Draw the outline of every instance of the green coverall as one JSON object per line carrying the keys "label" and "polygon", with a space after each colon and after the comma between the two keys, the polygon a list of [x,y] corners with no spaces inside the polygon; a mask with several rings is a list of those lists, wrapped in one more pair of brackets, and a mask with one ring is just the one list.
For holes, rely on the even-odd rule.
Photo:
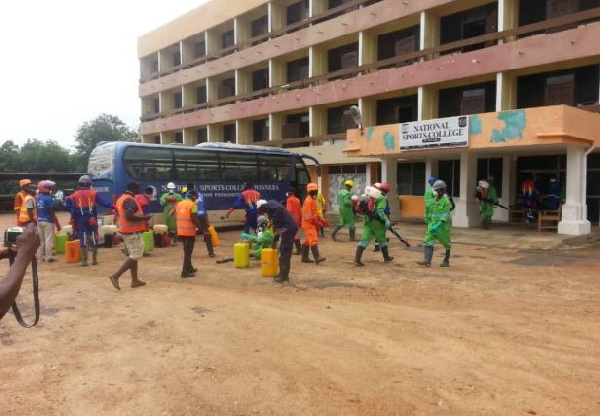
{"label": "green coverall", "polygon": [[[172,193],[166,192],[159,198],[160,205],[164,207],[163,213],[164,223],[167,226],[170,233],[176,233],[177,229],[176,224],[176,212],[171,213],[177,202],[182,201],[183,197],[179,194],[175,192]],[[176,198],[174,202],[168,201],[167,200],[168,197]]]}
{"label": "green coverall", "polygon": [[430,217],[430,206],[435,200],[436,199],[433,193],[433,188],[431,185],[427,185],[424,195],[425,211],[425,223],[429,223],[431,218]]}
{"label": "green coverall", "polygon": [[493,216],[493,212],[494,204],[498,203],[497,193],[495,187],[490,184],[487,190],[487,195],[486,200],[480,200],[480,214],[482,218],[490,218]]}
{"label": "green coverall", "polygon": [[390,224],[385,212],[387,202],[386,198],[383,196],[375,201],[373,212],[367,214],[362,230],[361,239],[358,244],[361,248],[366,248],[369,244],[374,237],[380,248],[387,247],[386,231]]}
{"label": "green coverall", "polygon": [[353,202],[351,198],[351,194],[349,190],[343,187],[338,193],[338,197],[337,202],[338,202],[340,218],[339,219],[338,227],[349,226],[349,228],[354,229],[355,227],[355,219],[353,207]]}
{"label": "green coverall", "polygon": [[451,227],[449,221],[450,217],[451,203],[446,194],[438,200],[434,200],[430,207],[430,219],[425,237],[424,245],[432,247],[437,240],[447,249],[451,249],[451,240],[450,231]]}
{"label": "green coverall", "polygon": [[241,237],[242,241],[248,241],[253,244],[251,256],[256,259],[261,260],[261,255],[262,249],[271,247],[272,243],[274,240],[274,234],[269,230],[265,230],[261,232],[260,236],[256,236],[246,233],[242,233]]}

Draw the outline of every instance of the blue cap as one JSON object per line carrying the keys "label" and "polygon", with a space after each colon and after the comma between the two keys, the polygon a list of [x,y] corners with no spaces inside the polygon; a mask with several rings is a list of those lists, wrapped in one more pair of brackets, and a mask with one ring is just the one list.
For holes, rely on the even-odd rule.
{"label": "blue cap", "polygon": [[431,176],[430,178],[429,176],[428,182],[431,186],[432,185],[436,182],[437,179],[433,176]]}

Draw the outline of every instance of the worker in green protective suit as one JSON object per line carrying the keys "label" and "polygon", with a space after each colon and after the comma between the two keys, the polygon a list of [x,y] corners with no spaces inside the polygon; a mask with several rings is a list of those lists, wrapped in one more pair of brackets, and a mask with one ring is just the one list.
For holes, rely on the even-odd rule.
{"label": "worker in green protective suit", "polygon": [[257,218],[256,236],[248,233],[241,233],[241,241],[247,241],[252,243],[252,250],[251,254],[252,258],[259,260],[261,259],[261,253],[263,248],[270,248],[274,240],[274,235],[269,222],[266,216],[262,215]]}
{"label": "worker in green protective suit", "polygon": [[435,201],[435,197],[433,193],[433,185],[437,179],[432,176],[427,180],[428,184],[426,187],[424,194],[425,215],[424,220],[425,223],[428,224],[430,220],[429,208],[431,204]]}
{"label": "worker in green protective suit", "polygon": [[346,180],[344,183],[344,188],[339,190],[337,199],[339,210],[339,222],[331,233],[331,237],[335,242],[337,232],[345,226],[349,226],[349,231],[350,241],[356,241],[356,234],[355,217],[352,198],[351,191],[354,186],[354,182],[351,180]]}
{"label": "worker in green protective suit", "polygon": [[497,191],[493,184],[494,178],[490,176],[487,181],[483,180],[479,181],[475,195],[480,204],[480,213],[482,224],[482,228],[487,229],[490,227],[494,206],[498,205]]}
{"label": "worker in green protective suit", "polygon": [[168,232],[171,237],[172,245],[176,245],[177,237],[176,217],[175,208],[177,202],[182,201],[183,197],[179,193],[175,192],[176,188],[175,184],[172,182],[167,183],[167,192],[162,194],[159,200],[160,205],[163,206],[163,215],[164,223],[168,228]]}
{"label": "worker in green protective suit", "polygon": [[449,267],[449,263],[451,248],[451,233],[450,216],[451,204],[446,192],[446,183],[438,179],[433,186],[435,200],[430,207],[430,219],[425,237],[424,248],[424,259],[416,264],[427,266],[431,265],[434,249],[434,244],[437,240],[446,248],[445,256],[439,267]]}
{"label": "worker in green protective suit", "polygon": [[365,220],[362,231],[361,239],[358,244],[355,256],[354,263],[359,266],[363,266],[361,259],[363,253],[374,237],[379,246],[384,258],[384,262],[388,263],[395,259],[389,255],[388,244],[386,238],[386,231],[391,225],[385,211],[387,205],[387,201],[380,190],[374,187],[366,186],[365,191],[367,198],[366,204],[361,204],[364,208],[361,214],[365,215]]}

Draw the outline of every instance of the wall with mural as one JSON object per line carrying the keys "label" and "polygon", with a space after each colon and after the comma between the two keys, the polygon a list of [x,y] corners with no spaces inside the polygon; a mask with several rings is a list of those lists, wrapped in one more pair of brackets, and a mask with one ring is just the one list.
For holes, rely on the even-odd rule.
{"label": "wall with mural", "polygon": [[346,180],[353,180],[355,184],[352,193],[357,194],[363,193],[366,185],[366,173],[356,173],[354,174],[331,174],[327,175],[327,191],[328,211],[336,214],[338,210],[337,197],[337,193],[345,185],[343,185]]}

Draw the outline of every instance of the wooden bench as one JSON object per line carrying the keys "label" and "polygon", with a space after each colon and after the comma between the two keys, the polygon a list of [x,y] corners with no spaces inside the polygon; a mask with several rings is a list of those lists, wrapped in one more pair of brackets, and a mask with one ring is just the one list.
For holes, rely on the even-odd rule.
{"label": "wooden bench", "polygon": [[525,220],[525,211],[523,207],[515,205],[511,205],[510,204],[508,213],[509,217],[509,222],[524,222]]}
{"label": "wooden bench", "polygon": [[545,210],[539,211],[538,216],[538,231],[547,230],[558,230],[558,224],[561,219],[561,213],[562,207],[560,204],[557,210]]}

